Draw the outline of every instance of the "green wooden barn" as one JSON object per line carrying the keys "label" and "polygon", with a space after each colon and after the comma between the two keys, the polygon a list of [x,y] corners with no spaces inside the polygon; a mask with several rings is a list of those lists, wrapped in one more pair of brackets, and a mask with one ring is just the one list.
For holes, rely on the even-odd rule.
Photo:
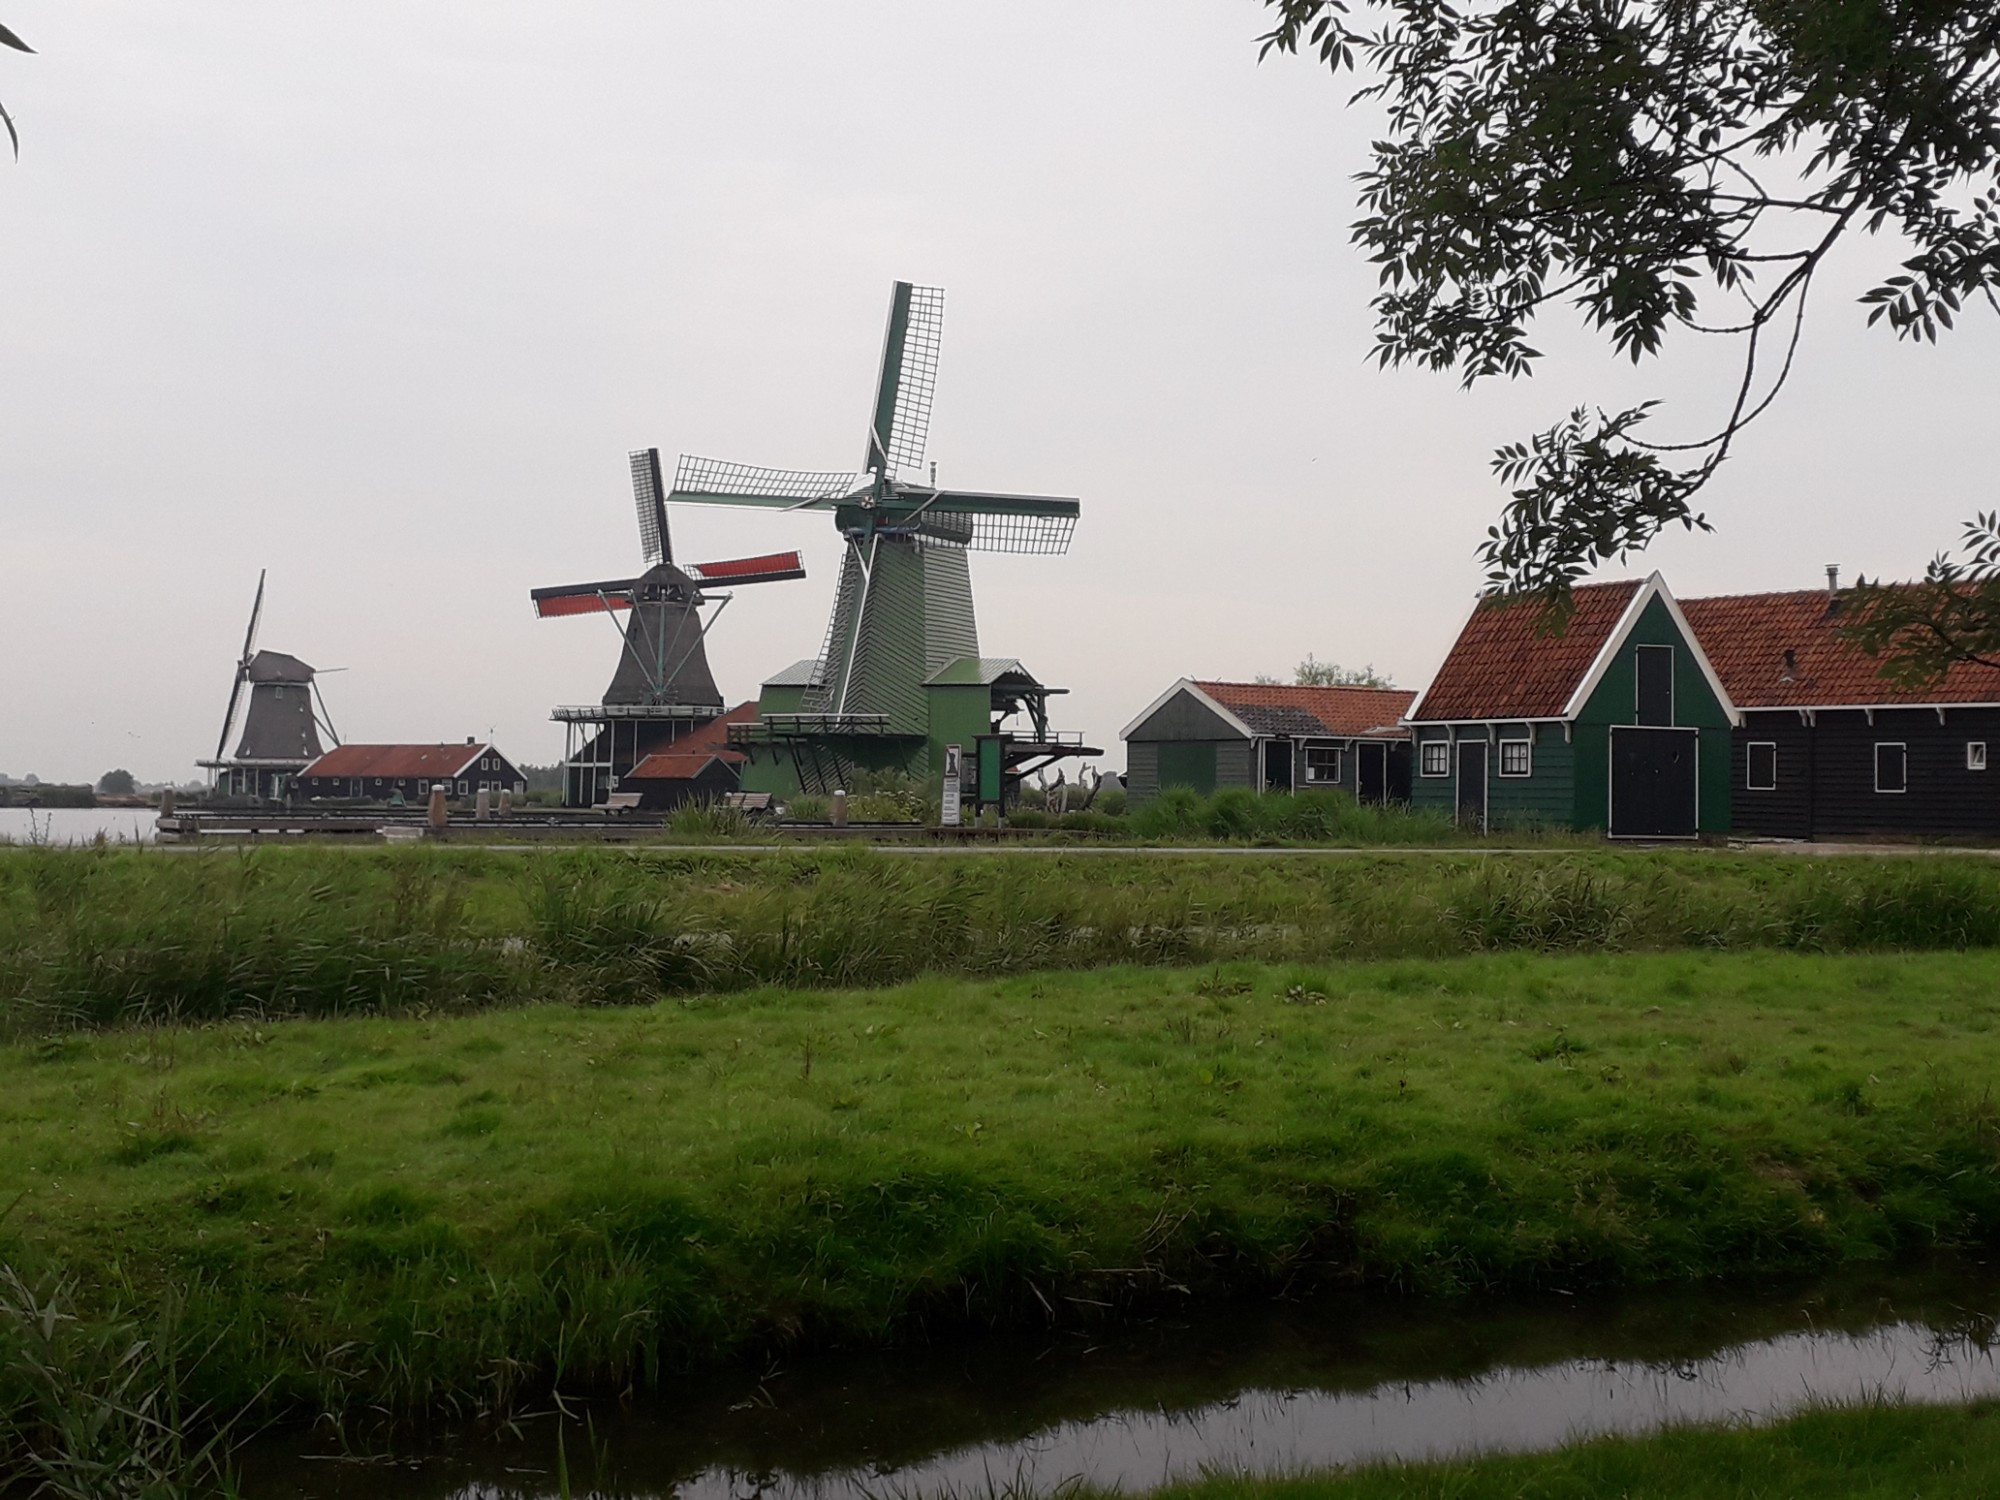
{"label": "green wooden barn", "polygon": [[1574,591],[1574,610],[1558,634],[1538,601],[1489,598],[1478,603],[1436,676],[1408,713],[1416,757],[1411,800],[1479,828],[1542,827],[1604,832],[1613,838],[1684,839],[1729,833],[1732,813],[1731,732],[1738,716],[1727,691],[1662,578],[1656,573],[1644,580],[1581,586]]}
{"label": "green wooden barn", "polygon": [[1399,722],[1416,694],[1396,689],[1233,682],[1182,678],[1160,695],[1120,733],[1127,746],[1127,788],[1133,805],[1140,805],[1167,788],[1178,786],[1203,794],[1233,786],[1268,792],[1343,790],[1364,802],[1401,801],[1410,795],[1410,734]]}

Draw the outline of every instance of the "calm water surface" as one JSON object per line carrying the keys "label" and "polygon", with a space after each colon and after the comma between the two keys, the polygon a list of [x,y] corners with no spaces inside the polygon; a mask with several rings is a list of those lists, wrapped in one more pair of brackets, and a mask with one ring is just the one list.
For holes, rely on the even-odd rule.
{"label": "calm water surface", "polygon": [[557,1431],[575,1495],[820,1499],[988,1491],[1011,1484],[1045,1493],[1069,1479],[1134,1491],[1211,1469],[1271,1473],[1360,1462],[1553,1447],[1583,1435],[1649,1431],[1671,1422],[1775,1419],[1810,1402],[1882,1397],[1944,1403],[2000,1395],[2000,1268],[1961,1266],[1736,1298],[1681,1295],[1617,1302],[1564,1298],[1440,1311],[1345,1297],[1220,1311],[1121,1333],[975,1342],[893,1355],[823,1357],[667,1390],[631,1404],[572,1404],[577,1420],[531,1417],[515,1435],[462,1434],[393,1453],[350,1454],[305,1434],[278,1435],[250,1456],[245,1493],[327,1500],[538,1500],[559,1495]]}
{"label": "calm water surface", "polygon": [[0,839],[19,844],[42,842],[68,845],[93,843],[100,834],[110,843],[153,842],[157,811],[151,808],[47,809],[9,808],[0,808]]}

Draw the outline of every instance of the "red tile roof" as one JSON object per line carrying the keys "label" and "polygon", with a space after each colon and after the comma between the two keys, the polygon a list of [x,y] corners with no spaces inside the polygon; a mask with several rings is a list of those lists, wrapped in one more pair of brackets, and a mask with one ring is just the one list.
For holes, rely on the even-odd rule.
{"label": "red tile roof", "polygon": [[710,721],[701,728],[674,741],[667,749],[647,756],[621,778],[621,783],[632,780],[692,780],[714,759],[731,765],[740,765],[747,759],[744,753],[728,746],[727,729],[729,724],[754,722],[758,717],[758,704],[752,702],[741,705]]}
{"label": "red tile roof", "polygon": [[428,778],[451,777],[484,755],[494,753],[491,745],[483,743],[427,744],[349,744],[336,747],[300,772],[305,777],[335,777]]}
{"label": "red tile roof", "polygon": [[1545,633],[1546,613],[1534,599],[1489,599],[1480,601],[1425,694],[1414,717],[1420,721],[1542,719],[1559,717],[1643,584],[1630,581],[1580,586],[1574,590],[1574,609],[1560,635]]}
{"label": "red tile roof", "polygon": [[1393,731],[1416,695],[1410,690],[1357,687],[1328,687],[1210,681],[1196,681],[1194,686],[1261,732],[1324,734],[1339,736],[1363,735],[1375,731]]}
{"label": "red tile roof", "polygon": [[1827,595],[1822,589],[1790,592],[1723,596],[1680,601],[1684,613],[1737,708],[1926,705],[1956,703],[2000,703],[2000,669],[1962,662],[1951,667],[1940,684],[1907,689],[1880,676],[1880,663],[1839,636],[1840,615],[1827,613]]}

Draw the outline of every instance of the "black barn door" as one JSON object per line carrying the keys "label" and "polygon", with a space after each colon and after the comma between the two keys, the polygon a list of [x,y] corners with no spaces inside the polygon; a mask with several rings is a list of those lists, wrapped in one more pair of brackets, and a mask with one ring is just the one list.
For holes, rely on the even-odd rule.
{"label": "black barn door", "polygon": [[1388,799],[1387,745],[1364,742],[1357,747],[1358,799],[1364,803],[1382,803]]}
{"label": "black barn door", "polygon": [[1649,838],[1694,838],[1697,833],[1697,785],[1698,731],[1691,729],[1621,727],[1611,729],[1610,835],[1614,837]]}
{"label": "black barn door", "polygon": [[1457,819],[1461,826],[1484,832],[1487,813],[1487,744],[1482,740],[1459,741],[1456,798]]}

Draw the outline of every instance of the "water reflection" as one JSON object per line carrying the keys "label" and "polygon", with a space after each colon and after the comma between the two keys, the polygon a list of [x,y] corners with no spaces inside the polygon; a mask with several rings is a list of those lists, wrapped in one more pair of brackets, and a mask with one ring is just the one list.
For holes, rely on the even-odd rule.
{"label": "water reflection", "polygon": [[[1612,1303],[1557,1298],[1481,1310],[1415,1309],[1348,1297],[1221,1312],[1106,1336],[994,1341],[892,1355],[839,1357],[666,1391],[627,1410],[598,1404],[562,1427],[562,1451],[577,1495],[724,1497],[759,1495],[814,1500],[1020,1486],[1044,1493],[1071,1479],[1133,1491],[1216,1468],[1271,1473],[1372,1460],[1553,1447],[1581,1435],[1647,1431],[1672,1422],[1775,1418],[1812,1400],[1897,1399],[1949,1403],[2000,1395],[1993,1314],[2000,1309],[2000,1276],[1982,1266],[1956,1268],[1739,1300],[1678,1296]],[[254,1455],[246,1493],[418,1500],[524,1500],[558,1496],[556,1421],[529,1420],[514,1441],[462,1435],[410,1456],[340,1456],[297,1436]]]}
{"label": "water reflection", "polygon": [[40,808],[0,807],[0,840],[21,844],[79,845],[95,842],[100,836],[109,844],[149,843],[155,841],[157,811],[151,808]]}

